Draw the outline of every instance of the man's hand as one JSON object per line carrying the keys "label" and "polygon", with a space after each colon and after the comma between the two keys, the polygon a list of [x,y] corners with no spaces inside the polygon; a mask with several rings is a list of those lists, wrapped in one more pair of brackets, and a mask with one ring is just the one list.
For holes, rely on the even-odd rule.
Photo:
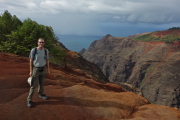
{"label": "man's hand", "polygon": [[50,70],[48,68],[47,73],[48,74],[50,74]]}
{"label": "man's hand", "polygon": [[32,76],[32,72],[29,73],[30,77]]}

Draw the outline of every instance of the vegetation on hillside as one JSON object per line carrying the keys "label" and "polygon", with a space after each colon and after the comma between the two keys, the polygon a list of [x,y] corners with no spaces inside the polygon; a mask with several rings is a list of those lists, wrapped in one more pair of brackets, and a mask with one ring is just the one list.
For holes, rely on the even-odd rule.
{"label": "vegetation on hillside", "polygon": [[52,27],[38,24],[36,21],[33,21],[29,18],[25,19],[22,23],[15,15],[12,16],[7,10],[1,15],[0,16],[0,52],[5,52],[12,53],[23,56],[28,56],[32,48],[36,47],[38,38],[44,38],[46,43],[45,46],[48,50],[49,49],[50,54],[51,62],[56,63],[60,60],[61,60],[65,57],[65,53],[61,47],[57,45],[56,44],[58,39],[55,35],[53,30]]}
{"label": "vegetation on hillside", "polygon": [[[174,30],[180,30],[180,28],[180,27],[171,27],[173,28],[169,28],[166,32],[169,32],[169,34],[165,35],[160,35],[154,36],[155,33],[158,33],[156,32],[154,32],[150,33],[135,37],[136,38],[132,38],[135,40],[147,42],[159,42],[159,41],[167,43],[171,43],[175,41],[180,41],[180,36],[177,34],[180,34],[180,33],[180,31],[178,31],[179,33],[175,33],[170,34],[170,32]],[[160,32],[162,31],[157,31]]]}
{"label": "vegetation on hillside", "polygon": [[171,28],[167,29],[169,30],[173,30],[180,29],[180,27],[173,27]]}

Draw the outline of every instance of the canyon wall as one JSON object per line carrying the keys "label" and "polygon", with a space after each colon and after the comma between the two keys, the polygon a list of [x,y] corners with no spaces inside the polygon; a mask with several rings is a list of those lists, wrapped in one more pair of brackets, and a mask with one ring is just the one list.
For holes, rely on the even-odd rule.
{"label": "canyon wall", "polygon": [[180,47],[179,42],[170,43],[156,42],[144,42],[132,40],[133,35],[125,38],[119,37],[114,37],[110,35],[105,35],[102,39],[94,41],[86,51],[82,53],[83,57],[88,60],[98,65],[111,82],[116,83],[128,83],[141,90],[143,96],[152,103],[174,107],[180,107],[180,73],[179,75],[180,69]]}

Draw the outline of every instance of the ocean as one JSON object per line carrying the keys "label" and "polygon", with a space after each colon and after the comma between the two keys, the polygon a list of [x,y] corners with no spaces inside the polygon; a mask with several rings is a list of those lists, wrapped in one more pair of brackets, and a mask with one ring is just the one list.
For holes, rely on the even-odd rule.
{"label": "ocean", "polygon": [[58,36],[60,42],[68,49],[72,51],[74,51],[78,52],[83,49],[83,48],[88,49],[88,48],[93,41],[101,39],[103,36],[87,36],[71,35],[57,35],[57,38]]}

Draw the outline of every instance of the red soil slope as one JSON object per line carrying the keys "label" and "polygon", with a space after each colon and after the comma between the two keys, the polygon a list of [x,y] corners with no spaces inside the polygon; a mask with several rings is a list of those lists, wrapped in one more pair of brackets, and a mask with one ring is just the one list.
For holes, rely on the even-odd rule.
{"label": "red soil slope", "polygon": [[176,29],[178,30],[167,30],[155,32],[152,34],[152,36],[157,37],[157,36],[162,38],[163,37],[167,35],[175,35],[176,37],[180,37],[180,29]]}
{"label": "red soil slope", "polygon": [[140,120],[180,120],[180,112],[176,109],[164,106],[160,106],[151,104],[146,100],[142,97],[130,92],[126,92],[119,86],[114,84],[108,83],[104,84],[94,81],[91,75],[86,74],[79,69],[71,68],[66,68],[66,69],[51,65],[51,74],[47,78],[45,82],[45,92],[49,98],[47,101],[38,98],[36,91],[33,98],[34,106],[35,107],[29,108],[26,105],[26,98],[28,94],[29,88],[27,81],[28,76],[29,72],[29,62],[28,58],[20,57],[16,55],[4,53],[0,53],[0,120],[117,120],[121,119]]}

